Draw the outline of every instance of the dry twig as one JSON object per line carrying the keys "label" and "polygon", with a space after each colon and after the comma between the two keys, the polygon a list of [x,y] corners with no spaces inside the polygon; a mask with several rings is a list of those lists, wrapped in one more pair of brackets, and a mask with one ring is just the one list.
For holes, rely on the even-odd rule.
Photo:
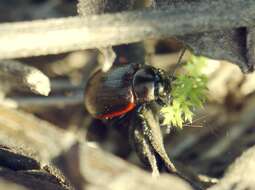
{"label": "dry twig", "polygon": [[37,94],[43,95],[47,96],[49,94],[50,90],[50,83],[49,78],[36,68],[29,66],[24,65],[21,63],[16,61],[6,60],[0,62],[0,72],[1,86],[2,84],[4,88],[15,88],[23,90],[31,91]]}
{"label": "dry twig", "polygon": [[255,22],[255,4],[253,0],[231,0],[231,7],[228,0],[212,1],[209,6],[207,1],[202,1],[181,7],[170,7],[166,10],[144,11],[127,12],[123,13],[91,16],[84,18],[77,17],[69,18],[54,19],[17,23],[8,23],[0,25],[0,59],[6,58],[25,57],[40,55],[53,54],[83,49],[103,47],[126,43],[136,42],[150,38],[161,38],[178,35],[182,35],[194,33],[253,25]]}
{"label": "dry twig", "polygon": [[60,96],[42,97],[21,97],[11,98],[10,100],[14,102],[14,106],[15,105],[18,107],[28,108],[35,107],[41,107],[60,106],[66,106],[82,104],[83,100],[83,94],[84,93],[80,92],[75,95],[69,96]]}

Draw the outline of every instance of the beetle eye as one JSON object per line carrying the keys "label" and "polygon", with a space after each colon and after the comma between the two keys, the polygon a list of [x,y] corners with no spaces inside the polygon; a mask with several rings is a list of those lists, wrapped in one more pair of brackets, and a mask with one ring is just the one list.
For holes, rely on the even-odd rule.
{"label": "beetle eye", "polygon": [[171,100],[170,99],[170,93],[171,89],[170,84],[170,80],[167,78],[165,78],[161,77],[161,80],[158,81],[157,86],[157,93],[158,101],[163,102],[165,104],[169,104]]}
{"label": "beetle eye", "polygon": [[166,86],[164,85],[160,82],[159,84],[158,82],[158,97],[162,99],[165,99],[166,98],[168,93],[167,92]]}
{"label": "beetle eye", "polygon": [[166,95],[166,93],[164,87],[160,82],[158,85],[158,95],[161,97],[165,97]]}

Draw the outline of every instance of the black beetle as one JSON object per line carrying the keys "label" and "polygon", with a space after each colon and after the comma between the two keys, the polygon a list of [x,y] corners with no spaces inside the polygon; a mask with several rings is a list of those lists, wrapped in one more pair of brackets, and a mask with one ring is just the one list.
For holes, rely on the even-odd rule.
{"label": "black beetle", "polygon": [[159,108],[166,105],[170,104],[171,80],[173,78],[166,74],[163,70],[147,65],[127,64],[113,66],[109,71],[105,72],[99,70],[92,75],[88,81],[85,90],[85,106],[90,114],[96,118],[101,119],[105,119],[120,118],[124,115],[131,115],[129,131],[130,142],[134,147],[140,159],[151,166],[154,176],[159,174],[158,167],[159,169],[158,163],[163,163],[170,172],[177,172],[174,166],[168,157],[164,148],[162,135],[160,128]]}
{"label": "black beetle", "polygon": [[101,119],[110,119],[114,117],[120,116],[132,110],[136,107],[140,105],[154,101],[161,105],[169,104],[170,100],[170,77],[167,76],[165,72],[161,70],[148,65],[142,65],[142,66],[131,64],[126,64],[121,66],[115,66],[107,72],[98,71],[92,75],[87,84],[85,90],[85,105],[89,113],[95,117]]}

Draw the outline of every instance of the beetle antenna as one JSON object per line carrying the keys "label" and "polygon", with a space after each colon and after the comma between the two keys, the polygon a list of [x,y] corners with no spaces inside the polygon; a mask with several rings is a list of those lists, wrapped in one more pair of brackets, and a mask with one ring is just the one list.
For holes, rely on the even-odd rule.
{"label": "beetle antenna", "polygon": [[180,65],[181,63],[181,61],[186,51],[186,50],[185,46],[181,51],[181,53],[179,57],[178,61],[174,68],[173,72],[171,76],[171,80],[173,80],[174,77],[177,69]]}

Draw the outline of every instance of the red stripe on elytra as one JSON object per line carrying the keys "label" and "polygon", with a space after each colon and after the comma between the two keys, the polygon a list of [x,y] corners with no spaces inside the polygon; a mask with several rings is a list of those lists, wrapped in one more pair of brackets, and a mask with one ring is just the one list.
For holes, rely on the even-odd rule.
{"label": "red stripe on elytra", "polygon": [[136,105],[134,103],[130,103],[123,109],[118,111],[105,114],[99,115],[96,116],[96,118],[100,119],[104,119],[111,118],[122,115],[130,111],[135,108]]}

